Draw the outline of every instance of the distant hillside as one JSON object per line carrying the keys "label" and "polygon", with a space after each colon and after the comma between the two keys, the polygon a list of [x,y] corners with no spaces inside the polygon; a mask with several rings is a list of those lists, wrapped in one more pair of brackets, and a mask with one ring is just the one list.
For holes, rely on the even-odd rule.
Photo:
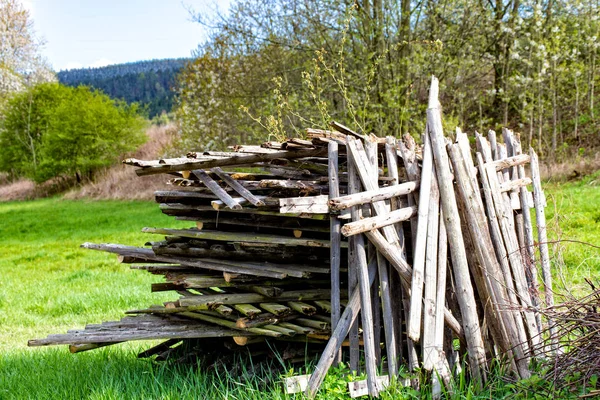
{"label": "distant hillside", "polygon": [[117,99],[122,99],[129,103],[137,102],[146,107],[150,118],[164,111],[170,111],[173,105],[174,89],[177,74],[190,59],[175,59],[151,60],[120,64],[97,68],[72,69],[58,72],[57,77],[61,83],[70,86],[86,85],[102,91],[111,97]]}

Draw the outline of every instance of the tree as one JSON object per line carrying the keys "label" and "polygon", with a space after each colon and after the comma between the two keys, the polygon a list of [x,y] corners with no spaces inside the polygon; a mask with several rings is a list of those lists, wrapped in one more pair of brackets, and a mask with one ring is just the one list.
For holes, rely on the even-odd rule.
{"label": "tree", "polygon": [[99,168],[111,165],[123,154],[134,149],[144,142],[143,129],[145,122],[137,113],[137,105],[128,105],[121,101],[116,101],[101,93],[82,86],[73,88],[54,83],[47,83],[38,85],[15,95],[8,101],[5,110],[5,118],[0,128],[0,147],[4,148],[0,155],[0,170],[6,171],[15,176],[24,176],[40,182],[54,177],[68,175],[77,177],[78,182],[85,178],[91,178],[94,171]]}
{"label": "tree", "polygon": [[27,10],[22,6],[18,0],[0,0],[0,106],[10,93],[22,90],[27,86],[43,82],[56,80],[53,73],[39,52],[42,45],[41,41],[34,36],[33,23]]}

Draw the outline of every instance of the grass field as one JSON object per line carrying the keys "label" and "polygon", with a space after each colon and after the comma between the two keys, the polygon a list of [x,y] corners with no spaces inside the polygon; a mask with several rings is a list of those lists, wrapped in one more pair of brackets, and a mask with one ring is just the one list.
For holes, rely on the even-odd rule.
{"label": "grass field", "polygon": [[[148,347],[147,343],[119,345],[71,356],[66,348],[26,348],[27,340],[82,327],[86,324],[120,318],[124,310],[145,307],[173,297],[168,294],[151,294],[149,284],[160,279],[144,272],[131,270],[109,254],[79,249],[82,242],[108,242],[137,245],[157,238],[139,232],[143,226],[188,226],[162,215],[155,204],[143,202],[103,201],[70,201],[48,199],[21,203],[0,203],[0,399],[26,398],[37,399],[162,399],[205,398],[238,399],[287,398],[278,386],[265,385],[260,379],[231,380],[226,372],[208,374],[183,367],[171,367],[136,358],[136,351]],[[550,239],[569,239],[600,246],[600,177],[596,175],[574,183],[546,185]],[[557,284],[578,291],[585,290],[584,278],[591,278],[597,282],[600,270],[600,248],[578,243],[560,242],[554,246],[564,255],[565,266],[557,262]],[[512,393],[527,399],[530,388],[520,390],[495,378],[482,391],[467,387],[452,398],[498,398]],[[328,377],[320,398],[347,398],[341,394],[346,371],[340,370]],[[420,394],[408,389],[394,388],[383,398],[420,398]]]}

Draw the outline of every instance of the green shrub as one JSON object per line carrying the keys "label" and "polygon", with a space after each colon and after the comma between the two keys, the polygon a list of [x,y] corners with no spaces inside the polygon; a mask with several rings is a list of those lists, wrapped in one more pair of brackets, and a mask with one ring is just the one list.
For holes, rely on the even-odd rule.
{"label": "green shrub", "polygon": [[0,146],[3,150],[0,154],[0,170],[8,172],[13,176],[30,178],[37,182],[42,182],[58,176],[76,176],[78,181],[83,177],[91,177],[95,170],[111,165],[124,153],[132,150],[144,142],[143,130],[145,123],[137,112],[137,105],[128,106],[123,102],[113,100],[100,92],[91,90],[84,86],[73,88],[54,83],[46,83],[17,94],[10,99],[3,111],[3,118],[0,127]]}

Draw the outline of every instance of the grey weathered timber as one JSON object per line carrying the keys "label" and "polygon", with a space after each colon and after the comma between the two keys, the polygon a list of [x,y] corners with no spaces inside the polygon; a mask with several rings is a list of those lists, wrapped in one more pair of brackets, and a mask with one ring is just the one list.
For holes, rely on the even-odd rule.
{"label": "grey weathered timber", "polygon": [[[226,294],[222,294],[206,295],[190,297],[184,297],[179,300],[179,304],[183,307],[187,307],[191,310],[208,310],[222,304],[229,305],[247,303],[260,303],[267,302],[272,299],[266,296],[261,295],[257,293],[230,293]],[[312,300],[318,300],[329,299],[330,293],[330,289],[310,289],[308,290],[284,291],[277,299],[277,301]]]}
{"label": "grey weathered timber", "polygon": [[343,133],[345,135],[349,135],[362,140],[367,140],[367,136],[358,133],[345,126],[340,123],[339,123],[335,121],[331,122],[332,127],[339,132]]}
{"label": "grey weathered timber", "polygon": [[491,158],[491,160],[496,160],[500,157],[498,157],[497,146],[497,136],[495,131],[489,129],[488,134],[489,146],[491,150],[490,154]]}
{"label": "grey weathered timber", "polygon": [[444,308],[446,296],[447,269],[448,245],[446,231],[443,216],[443,212],[440,211],[439,220],[439,226],[437,272],[436,303],[434,322],[434,328],[435,332],[434,339],[434,345],[438,352],[438,366],[435,367],[434,375],[437,376],[439,374],[446,386],[450,383],[450,367],[446,368],[446,364],[443,350],[444,338]]}
{"label": "grey weathered timber", "polygon": [[224,319],[203,313],[199,312],[186,312],[188,311],[179,313],[179,315],[184,316],[188,318],[200,320],[206,322],[220,326],[240,331],[244,331],[252,333],[256,335],[260,335],[274,337],[279,337],[283,334],[280,332],[274,331],[270,329],[262,328],[239,328],[236,324],[236,322]]}
{"label": "grey weathered timber", "polygon": [[[429,204],[427,234],[427,241],[424,277],[423,314],[422,351],[423,368],[428,371],[432,371],[434,367],[438,362],[440,354],[435,345],[435,316],[437,293],[437,272],[438,250],[439,228],[439,216],[440,202],[439,191],[436,179],[432,179],[429,200]],[[433,168],[433,174],[435,177],[435,168]],[[414,269],[413,271],[413,283],[414,281]]]}
{"label": "grey weathered timber", "polygon": [[326,195],[320,195],[318,196],[311,196],[288,198],[282,198],[279,200],[280,210],[281,213],[304,213],[325,214],[329,212],[328,199],[330,198]]}
{"label": "grey weathered timber", "polygon": [[523,177],[525,178],[520,178],[501,183],[499,186],[499,191],[502,193],[522,188],[531,184],[532,184],[532,180],[527,177]]}
{"label": "grey weathered timber", "polygon": [[[347,145],[349,157],[356,165],[356,170],[365,189],[368,190],[376,190],[378,187],[372,178],[373,169],[363,147],[362,143],[349,136],[348,138]],[[387,226],[382,229],[383,233],[387,240],[400,251],[399,240],[396,230],[391,226]],[[379,215],[387,213],[388,211],[385,203],[381,201],[370,203],[374,212]]]}
{"label": "grey weathered timber", "polygon": [[279,279],[285,279],[288,275],[301,278],[309,276],[309,274],[299,273],[295,271],[277,272],[263,267],[255,266],[247,266],[241,267],[238,265],[230,265],[233,263],[221,264],[210,261],[193,259],[181,257],[167,257],[156,255],[149,249],[139,248],[127,246],[108,244],[102,244],[84,243],[80,247],[90,249],[97,250],[126,255],[133,254],[137,257],[143,258],[150,262],[154,262],[175,263],[191,267],[237,274],[261,276]]}
{"label": "grey weathered timber", "polygon": [[119,321],[106,322],[98,325],[88,326],[83,330],[76,330],[65,334],[51,335],[44,339],[28,340],[28,346],[41,346],[63,344],[71,344],[110,343],[134,340],[175,339],[215,337],[230,337],[238,335],[253,335],[252,333],[206,325],[193,321],[166,319],[162,317],[150,315],[132,317],[126,317]]}
{"label": "grey weathered timber", "polygon": [[356,205],[360,205],[389,199],[409,194],[415,191],[420,186],[419,182],[407,182],[395,185],[387,186],[373,190],[366,191],[341,197],[334,197],[329,200],[329,205],[332,210],[342,210]]}
{"label": "grey weathered timber", "polygon": [[518,242],[514,228],[513,212],[508,196],[504,199],[499,191],[499,184],[496,170],[493,165],[487,165],[485,170],[490,187],[496,213],[502,235],[506,248],[508,258],[518,298],[523,308],[524,322],[530,336],[531,344],[534,348],[539,344],[540,338],[538,332],[530,294],[527,288],[523,262],[519,248]]}
{"label": "grey weathered timber", "polygon": [[426,134],[424,139],[423,154],[423,166],[421,170],[421,183],[419,195],[418,218],[415,242],[413,256],[413,264],[410,303],[410,319],[408,322],[408,336],[417,343],[421,336],[422,302],[427,239],[427,229],[429,212],[430,194],[432,186],[433,174],[433,156],[430,137]]}
{"label": "grey weathered timber", "polygon": [[504,286],[501,268],[495,257],[490,257],[490,253],[494,255],[493,244],[490,236],[482,200],[477,194],[478,186],[474,187],[468,172],[473,165],[470,154],[466,157],[456,144],[449,148],[459,194],[465,207],[466,224],[471,237],[476,259],[481,266],[483,270],[473,269],[473,274],[479,284],[478,290],[485,310],[489,310],[486,314],[489,320],[488,325],[502,353],[506,354],[513,353],[511,364],[518,375],[524,379],[530,376],[527,359],[525,355],[517,331],[517,327],[511,314],[508,310],[510,306],[508,299],[508,294]]}
{"label": "grey weathered timber", "polygon": [[395,210],[385,214],[378,215],[374,217],[365,218],[358,221],[345,224],[341,229],[341,233],[347,237],[351,236],[398,223],[404,221],[408,220],[413,216],[417,214],[417,207],[407,207],[401,209]]}
{"label": "grey weathered timber", "polygon": [[[399,274],[406,289],[408,290],[410,286],[410,281],[412,278],[412,271],[410,267],[402,257],[401,254],[396,251],[377,230],[364,233],[372,244],[373,243],[382,254],[394,267]],[[460,337],[464,337],[464,331],[459,323],[449,310],[445,307],[444,312],[445,321],[449,328]]]}
{"label": "grey weathered timber", "polygon": [[[534,307],[540,307],[538,273],[535,261],[535,251],[533,235],[533,229],[531,217],[531,205],[528,198],[531,194],[523,185],[519,189],[519,197],[521,205],[523,224],[523,232],[525,248],[523,252],[523,257],[525,264],[525,270],[529,288],[531,294]],[[522,154],[522,149],[518,136],[513,136],[513,147],[516,154]],[[523,165],[517,166],[517,174],[520,179],[526,178],[525,169]],[[543,327],[541,317],[541,313],[536,313],[536,321],[538,326],[538,330],[541,334]]]}
{"label": "grey weathered timber", "polygon": [[496,171],[501,171],[505,169],[520,165],[526,164],[530,162],[530,156],[526,154],[522,154],[514,156],[495,160],[489,164],[494,167]]}
{"label": "grey weathered timber", "polygon": [[180,229],[158,228],[144,227],[141,232],[147,233],[178,236],[191,238],[215,240],[235,242],[258,243],[267,243],[273,245],[278,244],[282,245],[295,246],[322,247],[329,247],[330,243],[329,240],[315,239],[294,238],[270,234],[266,234],[246,232],[234,232],[214,231],[191,229]]}
{"label": "grey weathered timber", "polygon": [[485,362],[485,351],[476,308],[474,291],[470,280],[468,266],[454,190],[452,183],[448,157],[445,147],[440,107],[438,98],[439,84],[437,78],[432,77],[429,99],[429,106],[427,111],[428,131],[431,140],[439,187],[442,207],[449,242],[457,294],[457,298],[463,319],[463,324],[473,376],[476,381],[482,382],[486,381]]}
{"label": "grey weathered timber", "polygon": [[[289,159],[296,159],[300,158],[321,156],[326,154],[326,149],[313,149],[293,151],[284,151],[265,154],[239,155],[239,153],[234,153],[228,157],[224,157],[199,160],[187,159],[179,163],[174,163],[170,165],[155,165],[141,168],[136,170],[136,175],[141,176],[180,171],[189,171],[199,169],[206,169],[216,167],[243,165],[268,161],[280,158]],[[133,164],[132,159],[123,161],[126,164]]]}
{"label": "grey weathered timber", "polygon": [[[310,399],[314,398],[326,375],[342,345],[343,340],[348,334],[350,327],[357,317],[361,307],[360,291],[358,285],[352,290],[345,308],[336,327],[335,328],[312,374],[306,389],[306,394]],[[369,281],[369,285],[374,281],[376,270],[377,269],[373,268],[368,270]],[[366,264],[366,255],[364,260]]]}
{"label": "grey weathered timber", "polygon": [[529,348],[522,314],[516,309],[519,303],[514,283],[502,234],[496,213],[489,182],[487,178],[484,161],[482,154],[489,160],[491,159],[491,153],[488,145],[483,137],[478,136],[477,140],[481,148],[482,152],[477,154],[479,175],[481,178],[488,221],[490,228],[490,236],[493,243],[496,256],[502,270],[503,285],[506,289],[510,303],[514,320],[516,325],[517,334],[525,355],[529,353]]}
{"label": "grey weathered timber", "polygon": [[231,209],[235,209],[239,210],[243,207],[235,200],[224,190],[219,186],[217,182],[212,179],[205,171],[201,170],[195,170],[191,172],[202,181],[208,189],[212,192]]}
{"label": "grey weathered timber", "polygon": [[[351,325],[348,335],[349,343],[349,367],[351,371],[359,372],[359,333],[358,320],[355,320]],[[350,292],[356,288],[358,283],[357,270],[356,270],[358,263],[356,242],[354,236],[348,239],[349,244],[348,253],[348,291]],[[362,188],[354,163],[348,161],[348,190],[349,194],[359,193]],[[350,210],[352,220],[358,220],[362,218],[361,208],[357,206],[352,206]],[[344,142],[345,144],[345,135]]]}
{"label": "grey weathered timber", "polygon": [[[552,278],[549,255],[547,233],[543,192],[540,178],[538,157],[533,148],[530,149],[531,161],[531,171],[533,183],[533,195],[536,213],[536,224],[537,228],[540,258],[546,303],[546,307],[552,307],[554,304]],[[548,322],[551,337],[556,340],[556,327],[554,322],[551,318]],[[554,351],[558,350],[558,343],[553,339],[552,347]]]}
{"label": "grey weathered timber", "polygon": [[[341,314],[340,297],[340,275],[341,253],[341,221],[333,214],[330,218],[330,267],[331,271],[330,275],[331,285],[331,325],[333,329],[336,326],[339,320]],[[338,157],[338,143],[333,141],[328,143],[328,158],[329,162],[328,166],[329,184],[329,199],[339,197]],[[338,352],[336,363],[341,362],[341,352]]]}
{"label": "grey weathered timber", "polygon": [[[369,395],[377,397],[379,391],[376,383],[374,379],[377,376],[375,346],[373,335],[373,320],[371,304],[371,290],[370,292],[371,283],[368,276],[367,261],[364,239],[362,235],[355,236],[355,244],[357,252],[357,259],[358,263],[357,268],[358,287],[360,292],[362,324],[364,345],[366,369],[367,377],[371,376],[369,384]],[[376,262],[372,269],[376,270]]]}
{"label": "grey weathered timber", "polygon": [[211,172],[215,173],[224,182],[231,188],[237,192],[241,196],[257,207],[265,206],[265,203],[254,195],[240,183],[234,179],[226,173],[219,167],[211,168]]}

